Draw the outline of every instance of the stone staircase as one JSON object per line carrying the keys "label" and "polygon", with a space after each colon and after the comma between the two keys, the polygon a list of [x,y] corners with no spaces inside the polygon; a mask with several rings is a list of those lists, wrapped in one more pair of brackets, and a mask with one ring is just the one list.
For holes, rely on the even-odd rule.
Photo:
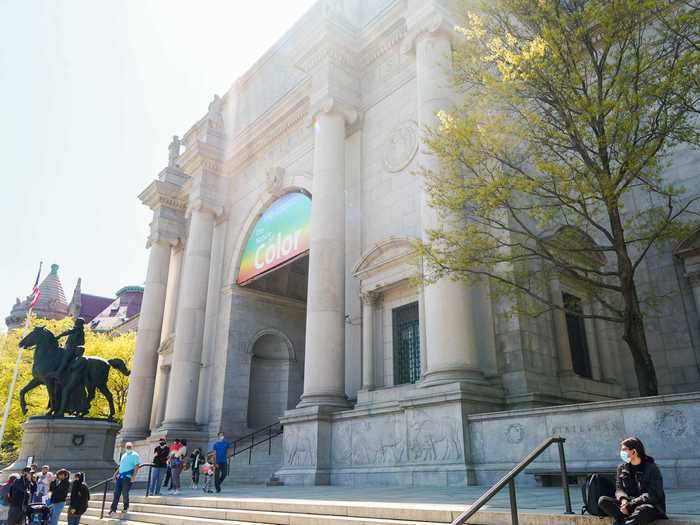
{"label": "stone staircase", "polygon": [[[132,496],[129,512],[112,518],[106,518],[107,506],[104,519],[100,520],[101,495],[90,502],[90,507],[80,522],[86,525],[105,525],[104,522],[127,525],[356,525],[429,525],[448,524],[464,510],[465,506],[428,504],[302,500],[274,498],[194,497],[182,497],[164,496],[146,498],[142,496]],[[588,516],[521,512],[519,516],[520,525],[610,525],[611,520]],[[481,525],[510,525],[510,512],[502,510],[487,510],[477,513],[470,523]],[[664,521],[662,525],[700,525],[700,515]]]}
{"label": "stone staircase", "polygon": [[[246,451],[232,458],[228,477],[226,484],[262,484],[268,482],[270,479],[279,468],[282,462],[282,434],[272,438],[269,448],[267,443],[260,444],[252,449],[252,457],[249,457],[249,451]],[[249,465],[249,458],[251,462]]]}

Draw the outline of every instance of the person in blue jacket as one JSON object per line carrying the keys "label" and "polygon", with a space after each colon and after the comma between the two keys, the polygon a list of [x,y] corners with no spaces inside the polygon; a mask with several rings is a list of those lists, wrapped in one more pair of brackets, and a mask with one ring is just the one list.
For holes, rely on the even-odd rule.
{"label": "person in blue jacket", "polygon": [[126,513],[129,507],[129,491],[141,465],[141,461],[138,453],[133,450],[133,445],[130,441],[125,444],[125,451],[122,455],[120,461],[119,466],[113,477],[116,481],[113,499],[108,516],[113,516],[116,512],[120,498],[123,496],[123,512]]}
{"label": "person in blue jacket", "polygon": [[221,485],[226,477],[227,476],[228,460],[228,451],[231,445],[225,438],[224,432],[219,432],[217,441],[213,444],[212,449],[215,455],[215,489],[217,493],[221,492]]}

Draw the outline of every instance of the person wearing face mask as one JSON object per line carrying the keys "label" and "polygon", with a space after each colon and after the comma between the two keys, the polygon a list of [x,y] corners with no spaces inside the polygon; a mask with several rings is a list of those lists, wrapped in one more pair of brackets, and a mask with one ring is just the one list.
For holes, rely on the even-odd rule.
{"label": "person wearing face mask", "polygon": [[67,521],[68,525],[79,525],[81,516],[87,511],[90,494],[88,486],[84,482],[84,477],[83,473],[75,473],[73,481],[71,485],[70,502],[67,517]]}
{"label": "person wearing face mask", "polygon": [[21,477],[17,477],[10,487],[8,496],[9,502],[9,506],[7,522],[8,525],[17,525],[24,522],[26,514],[27,506],[30,500],[31,468],[24,468]]}
{"label": "person wearing face mask", "polygon": [[599,500],[598,504],[601,509],[615,520],[615,525],[644,525],[659,519],[667,519],[666,513],[665,496],[662,477],[660,471],[653,458],[647,455],[643,444],[637,437],[630,437],[620,443],[620,456],[623,462],[617,469],[615,497],[602,496]]}
{"label": "person wearing face mask", "polygon": [[159,445],[154,449],[154,454],[152,462],[153,466],[152,471],[150,494],[155,496],[160,495],[160,492],[162,484],[162,476],[167,467],[168,460],[170,453],[170,448],[167,446],[165,438],[161,437],[159,441]]}
{"label": "person wearing face mask", "polygon": [[123,495],[123,512],[127,512],[129,505],[129,493],[132,483],[136,476],[140,467],[140,457],[133,449],[133,445],[130,441],[125,444],[126,451],[121,457],[119,466],[113,477],[116,481],[113,499],[108,516],[112,516],[116,513],[120,497]]}
{"label": "person wearing face mask", "polygon": [[227,475],[227,471],[228,451],[230,447],[230,443],[226,440],[223,432],[219,432],[217,442],[213,443],[212,450],[215,455],[215,489],[217,493],[221,492],[221,485],[226,477]]}

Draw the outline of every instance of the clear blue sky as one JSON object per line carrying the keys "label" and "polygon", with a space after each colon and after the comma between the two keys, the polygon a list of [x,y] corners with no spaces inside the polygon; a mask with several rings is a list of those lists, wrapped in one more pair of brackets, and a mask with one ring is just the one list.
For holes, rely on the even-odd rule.
{"label": "clear blue sky", "polygon": [[150,214],[136,197],[167,163],[167,147],[174,134],[182,135],[205,112],[213,94],[222,94],[312,5],[314,0],[0,0],[0,222],[2,241],[0,249],[0,331],[16,297],[29,294],[40,259],[44,261],[44,277],[51,263],[59,263],[59,272],[68,300],[78,277],[83,279],[83,292],[111,296],[123,285],[144,283],[147,260],[145,245]]}

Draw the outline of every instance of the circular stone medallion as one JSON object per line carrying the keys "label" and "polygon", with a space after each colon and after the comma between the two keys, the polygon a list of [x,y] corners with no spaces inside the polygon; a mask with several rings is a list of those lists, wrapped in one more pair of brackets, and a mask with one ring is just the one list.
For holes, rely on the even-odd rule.
{"label": "circular stone medallion", "polygon": [[384,155],[383,159],[385,169],[389,172],[398,172],[405,168],[411,161],[417,152],[418,146],[418,140],[417,127],[415,121],[408,121],[399,125],[390,132],[384,144]]}

